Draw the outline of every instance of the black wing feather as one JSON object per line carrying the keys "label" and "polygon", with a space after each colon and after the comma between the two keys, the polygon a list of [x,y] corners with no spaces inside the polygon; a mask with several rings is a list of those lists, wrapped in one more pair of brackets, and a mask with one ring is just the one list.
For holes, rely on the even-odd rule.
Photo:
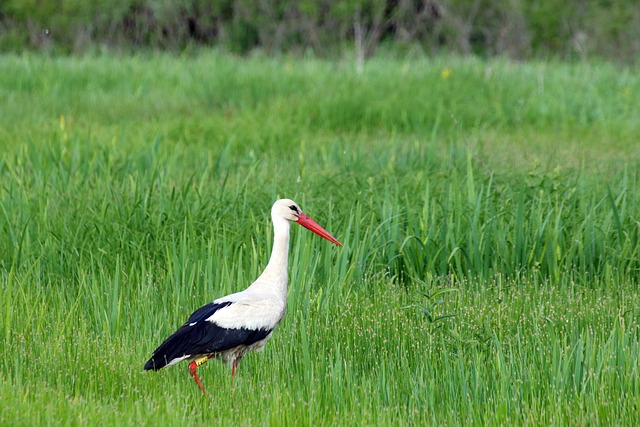
{"label": "black wing feather", "polygon": [[171,360],[188,355],[195,356],[216,353],[241,345],[250,345],[265,338],[272,330],[261,329],[255,330],[242,328],[236,329],[226,329],[205,320],[219,310],[232,304],[232,302],[210,303],[196,310],[184,324],[158,347],[144,367],[145,370],[158,370],[166,366]]}

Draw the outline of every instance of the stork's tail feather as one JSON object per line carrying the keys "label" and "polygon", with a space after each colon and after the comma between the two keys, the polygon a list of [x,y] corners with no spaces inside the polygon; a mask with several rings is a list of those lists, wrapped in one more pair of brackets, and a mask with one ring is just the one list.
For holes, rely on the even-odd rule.
{"label": "stork's tail feather", "polygon": [[[232,304],[232,302],[224,302],[222,303],[210,303],[193,312],[188,321],[162,343],[154,352],[151,358],[145,363],[144,370],[159,370],[168,365],[177,358],[183,358],[187,355],[199,353],[197,348],[190,348],[195,343],[200,342],[205,331],[201,328],[205,319],[220,309]],[[193,328],[196,324],[200,327]]]}
{"label": "stork's tail feather", "polygon": [[[180,334],[176,333],[170,337],[155,350],[151,357],[144,366],[144,370],[154,370],[156,371],[190,357],[190,354],[185,351],[184,341],[180,339]],[[180,328],[178,332],[183,331]]]}
{"label": "stork's tail feather", "polygon": [[166,362],[163,360],[156,361],[154,358],[152,358],[148,360],[144,366],[144,370],[158,370],[166,366]]}

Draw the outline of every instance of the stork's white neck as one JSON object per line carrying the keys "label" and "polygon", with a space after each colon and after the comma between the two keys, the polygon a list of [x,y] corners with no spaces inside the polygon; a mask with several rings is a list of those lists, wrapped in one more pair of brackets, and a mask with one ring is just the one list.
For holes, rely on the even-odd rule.
{"label": "stork's white neck", "polygon": [[262,288],[268,287],[286,297],[287,292],[288,278],[288,257],[290,233],[290,222],[280,217],[272,216],[274,231],[274,240],[272,252],[268,263],[264,271],[254,284],[259,284]]}

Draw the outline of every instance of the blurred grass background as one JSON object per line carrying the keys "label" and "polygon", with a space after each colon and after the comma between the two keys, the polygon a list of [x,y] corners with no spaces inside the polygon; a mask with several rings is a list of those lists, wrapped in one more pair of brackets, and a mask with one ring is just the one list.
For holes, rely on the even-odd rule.
{"label": "blurred grass background", "polygon": [[519,59],[606,59],[619,63],[636,64],[640,48],[640,7],[635,0],[610,1],[554,0],[421,0],[417,1],[355,0],[278,0],[274,1],[216,0],[5,0],[0,5],[0,50],[6,52],[35,50],[51,54],[112,51],[137,52],[157,49],[178,52],[213,46],[235,53],[244,54],[260,51],[270,54],[292,53],[328,57],[340,57],[352,51],[360,66],[381,48],[421,55],[456,54]]}

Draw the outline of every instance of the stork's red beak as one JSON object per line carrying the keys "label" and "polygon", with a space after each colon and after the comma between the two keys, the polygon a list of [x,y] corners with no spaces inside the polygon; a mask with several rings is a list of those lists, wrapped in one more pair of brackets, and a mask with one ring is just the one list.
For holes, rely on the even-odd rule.
{"label": "stork's red beak", "polygon": [[299,213],[297,223],[308,229],[313,232],[322,237],[337,245],[342,246],[342,244],[322,227],[304,213]]}

